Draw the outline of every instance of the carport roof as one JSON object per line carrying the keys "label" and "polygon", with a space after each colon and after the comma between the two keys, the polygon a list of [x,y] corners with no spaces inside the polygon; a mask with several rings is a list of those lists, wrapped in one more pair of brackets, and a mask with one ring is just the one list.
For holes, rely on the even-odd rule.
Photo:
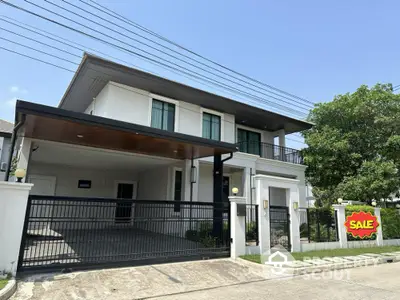
{"label": "carport roof", "polygon": [[186,159],[197,158],[229,153],[237,151],[236,145],[232,144],[174,132],[170,132],[154,128],[72,111],[18,100],[16,106],[16,123],[24,119],[24,129],[22,133],[23,136],[36,139],[53,141],[71,144],[83,145],[91,147],[110,149],[127,152],[141,153],[149,155],[179,159]]}
{"label": "carport roof", "polygon": [[313,124],[305,121],[289,117],[211,93],[177,82],[110,61],[91,54],[85,53],[81,62],[71,82],[59,104],[60,108],[76,111],[84,111],[109,81],[115,82],[151,92],[155,94],[191,103],[206,108],[234,115],[236,123],[263,130],[274,131],[284,129],[287,134],[302,131],[311,128]]}

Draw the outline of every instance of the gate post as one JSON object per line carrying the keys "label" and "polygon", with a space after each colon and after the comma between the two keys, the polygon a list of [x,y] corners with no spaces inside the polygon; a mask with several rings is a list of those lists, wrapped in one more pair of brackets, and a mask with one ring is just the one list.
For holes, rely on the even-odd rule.
{"label": "gate post", "polygon": [[294,252],[300,252],[301,250],[300,233],[300,224],[299,201],[299,195],[298,188],[299,187],[295,186],[288,189],[287,188],[287,192],[289,195],[289,203],[290,225],[290,235],[291,251]]}
{"label": "gate post", "polygon": [[16,274],[20,248],[23,235],[23,230],[25,219],[25,215],[27,207],[28,196],[33,184],[29,184],[9,182],[0,182],[0,246],[0,271],[4,271],[7,273],[11,273],[14,277]]}
{"label": "gate post", "polygon": [[377,229],[376,238],[377,246],[383,246],[383,236],[382,227],[381,212],[381,208],[377,207],[376,206],[374,210],[374,214],[377,218],[377,222],[378,220],[379,225]]}
{"label": "gate post", "polygon": [[231,258],[236,258],[240,256],[246,254],[246,228],[245,219],[246,209],[243,216],[238,213],[238,205],[246,205],[246,197],[229,196],[230,204],[230,225],[231,247]]}
{"label": "gate post", "polygon": [[339,205],[336,204],[332,205],[337,213],[337,225],[336,223],[337,230],[336,228],[339,238],[340,248],[348,248],[347,237],[347,233],[344,225],[346,220],[345,211],[345,206],[343,205]]}
{"label": "gate post", "polygon": [[256,203],[259,207],[258,212],[259,227],[258,228],[258,235],[260,254],[266,253],[270,249],[271,245],[270,236],[270,228],[269,205],[269,187],[267,182],[256,176],[255,175],[256,189]]}

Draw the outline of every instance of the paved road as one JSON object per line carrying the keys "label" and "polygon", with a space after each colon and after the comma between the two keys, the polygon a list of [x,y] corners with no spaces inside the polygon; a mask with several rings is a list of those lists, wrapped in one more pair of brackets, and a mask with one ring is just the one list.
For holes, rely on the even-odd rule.
{"label": "paved road", "polygon": [[300,277],[282,280],[271,280],[248,283],[244,283],[235,285],[185,293],[167,296],[148,298],[146,299],[168,300],[177,299],[175,300],[194,299],[198,300],[205,299],[247,299],[270,299],[279,300],[283,299],[314,300],[323,300],[327,299],[332,300],[338,299],[355,300],[375,299],[379,300],[390,299],[400,299],[400,263],[387,264],[346,270],[347,274],[343,274],[345,278],[339,279],[340,274],[335,274],[337,279],[329,278],[322,279],[320,278]]}
{"label": "paved road", "polygon": [[63,274],[36,275],[27,277],[20,284],[13,300],[35,300],[46,299],[69,300],[98,300],[113,299],[124,300],[143,299],[170,300],[197,299],[272,299],[276,300],[285,299],[312,300],[327,299],[331,300],[338,299],[354,300],[365,299],[400,299],[400,263],[387,264],[346,270],[341,273],[328,274],[321,278],[321,274],[316,274],[314,278],[304,276],[277,280],[273,279],[267,280],[259,274],[253,264],[241,265],[227,259],[201,261],[128,268],[111,269]]}

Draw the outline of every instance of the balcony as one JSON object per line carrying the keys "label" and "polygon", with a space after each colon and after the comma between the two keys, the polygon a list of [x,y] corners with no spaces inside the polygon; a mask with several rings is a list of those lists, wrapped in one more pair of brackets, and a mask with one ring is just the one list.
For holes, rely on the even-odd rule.
{"label": "balcony", "polygon": [[245,141],[237,143],[240,152],[248,153],[251,154],[258,155],[263,158],[271,159],[296,164],[303,164],[303,160],[300,151],[295,149],[280,146],[272,144],[255,141]]}

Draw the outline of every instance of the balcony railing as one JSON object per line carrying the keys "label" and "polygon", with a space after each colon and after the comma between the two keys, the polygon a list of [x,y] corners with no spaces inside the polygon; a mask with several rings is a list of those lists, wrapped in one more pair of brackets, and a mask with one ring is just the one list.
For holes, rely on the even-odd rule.
{"label": "balcony railing", "polygon": [[295,164],[303,164],[303,160],[299,150],[294,149],[280,146],[272,144],[259,142],[255,141],[244,141],[238,143],[239,151],[251,154],[258,155],[263,158],[272,159]]}

